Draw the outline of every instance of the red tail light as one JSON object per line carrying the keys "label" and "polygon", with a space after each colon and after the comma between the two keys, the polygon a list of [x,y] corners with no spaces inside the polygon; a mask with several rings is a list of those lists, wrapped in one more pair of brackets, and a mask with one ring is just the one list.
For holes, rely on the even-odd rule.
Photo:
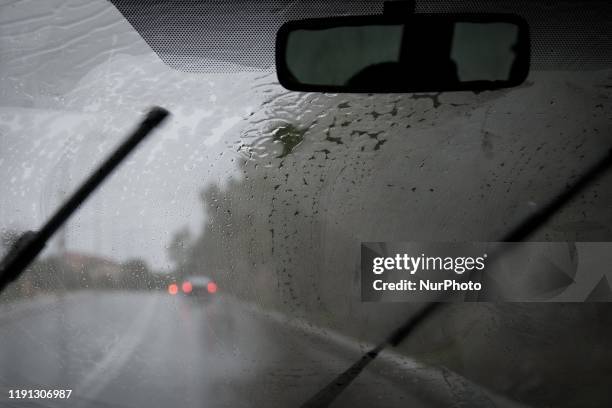
{"label": "red tail light", "polygon": [[168,286],[168,293],[172,295],[176,295],[178,292],[178,287],[177,285],[173,283]]}
{"label": "red tail light", "polygon": [[216,292],[218,288],[215,282],[210,282],[207,284],[207,288],[208,292],[212,294]]}
{"label": "red tail light", "polygon": [[191,282],[187,281],[186,281],[182,283],[182,291],[187,294],[191,292],[193,288]]}

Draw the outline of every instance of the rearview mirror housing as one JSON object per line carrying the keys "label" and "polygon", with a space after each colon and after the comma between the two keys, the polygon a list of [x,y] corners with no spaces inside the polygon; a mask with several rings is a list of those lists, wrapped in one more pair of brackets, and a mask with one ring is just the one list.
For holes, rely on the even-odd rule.
{"label": "rearview mirror housing", "polygon": [[418,92],[481,91],[513,87],[523,83],[529,73],[530,57],[529,25],[522,18],[508,14],[413,14],[400,19],[385,15],[309,19],[286,22],[278,31],[276,45],[276,66],[279,82],[286,88],[294,91],[344,93],[399,93]]}

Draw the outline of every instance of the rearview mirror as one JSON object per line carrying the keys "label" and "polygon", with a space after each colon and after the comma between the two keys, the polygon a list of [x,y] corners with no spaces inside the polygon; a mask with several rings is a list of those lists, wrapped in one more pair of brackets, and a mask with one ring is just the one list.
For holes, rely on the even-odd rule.
{"label": "rearview mirror", "polygon": [[276,62],[277,74],[281,85],[290,90],[300,91],[373,93],[402,92],[481,91],[517,86],[525,80],[529,71],[529,36],[527,23],[517,16],[505,14],[441,14],[435,15],[415,14],[400,20],[384,16],[340,17],[292,21],[283,25],[277,35]]}

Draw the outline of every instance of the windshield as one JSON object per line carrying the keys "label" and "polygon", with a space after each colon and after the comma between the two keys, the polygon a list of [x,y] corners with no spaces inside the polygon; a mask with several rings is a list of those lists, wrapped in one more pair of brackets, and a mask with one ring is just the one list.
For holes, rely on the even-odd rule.
{"label": "windshield", "polygon": [[[72,390],[42,401],[42,406],[197,407],[296,406],[305,403],[420,308],[421,304],[361,302],[360,293],[360,246],[361,242],[456,241],[494,241],[573,182],[612,145],[611,68],[607,66],[585,69],[535,69],[520,88],[477,93],[349,95],[289,92],[280,86],[272,67],[232,65],[232,70],[177,70],[110,1],[5,1],[0,6],[0,250],[3,255],[24,231],[36,230],[136,125],[150,106],[164,106],[173,116],[132,154],[61,229],[24,275],[0,296],[0,402],[13,404],[16,390]],[[447,406],[462,400],[467,406],[601,406],[609,403],[611,310],[609,304],[457,303],[435,315],[396,348],[386,350],[334,400],[334,406]],[[607,175],[529,239],[536,241],[609,241],[612,236],[612,175]]]}

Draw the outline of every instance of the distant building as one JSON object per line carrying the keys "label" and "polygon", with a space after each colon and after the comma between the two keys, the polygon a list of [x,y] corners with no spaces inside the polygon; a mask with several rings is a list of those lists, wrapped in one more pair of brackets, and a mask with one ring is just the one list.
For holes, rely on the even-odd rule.
{"label": "distant building", "polygon": [[62,259],[69,272],[75,275],[84,278],[96,286],[99,285],[115,284],[121,281],[122,275],[122,269],[120,264],[113,260],[96,255],[73,252],[66,252]]}

